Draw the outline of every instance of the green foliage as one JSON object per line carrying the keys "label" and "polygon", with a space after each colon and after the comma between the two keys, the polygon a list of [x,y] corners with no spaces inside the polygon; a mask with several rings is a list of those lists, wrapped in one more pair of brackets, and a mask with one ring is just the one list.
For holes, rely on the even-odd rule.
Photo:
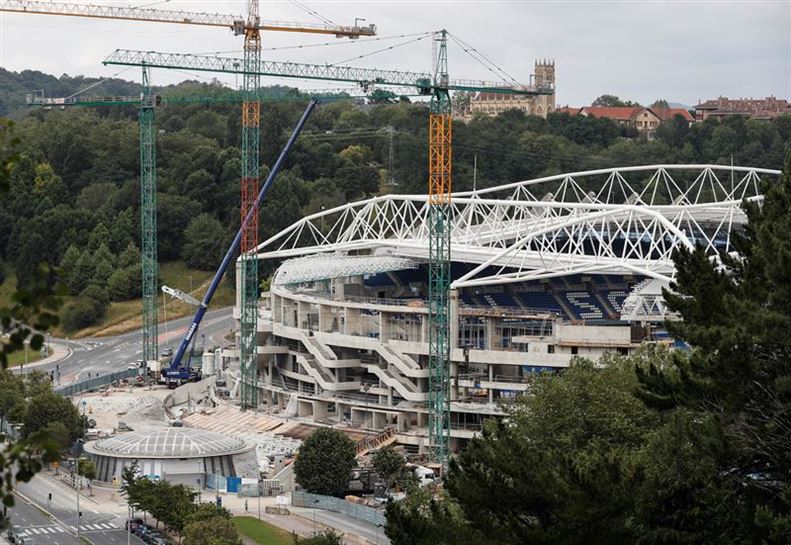
{"label": "green foliage", "polygon": [[332,529],[329,529],[325,531],[309,537],[302,537],[296,534],[293,534],[293,545],[343,545],[344,543],[343,534],[339,533]]}
{"label": "green foliage", "polygon": [[187,524],[184,529],[184,545],[241,545],[242,541],[239,536],[237,529],[231,521],[229,517],[214,517],[209,519],[194,521]]}
{"label": "green foliage", "polygon": [[95,299],[88,297],[79,297],[66,305],[62,313],[64,330],[68,332],[76,331],[89,326],[96,322],[104,314],[104,308],[100,302]]}
{"label": "green foliage", "polygon": [[628,100],[626,101],[621,100],[620,98],[614,95],[605,94],[598,97],[592,102],[592,106],[614,107],[635,106],[639,106],[639,104]]}
{"label": "green foliage", "polygon": [[[0,373],[4,373],[0,381],[0,425],[7,419],[21,420],[26,407],[25,400],[20,394],[26,388],[7,374],[8,355],[24,348],[26,341],[33,350],[39,350],[44,342],[43,333],[59,322],[55,313],[61,301],[54,292],[55,272],[48,264],[31,258],[32,254],[28,248],[28,275],[13,294],[11,305],[0,307],[0,363]],[[13,494],[15,483],[29,481],[41,468],[44,462],[56,459],[59,447],[43,432],[29,434],[25,440],[17,442],[7,441],[5,435],[0,430],[0,440],[5,443],[0,455],[0,500],[5,507],[14,506],[15,498]],[[20,160],[18,149],[21,140],[14,133],[14,124],[0,117],[0,211],[0,219],[14,221],[14,215],[5,210],[6,196],[10,189]],[[0,257],[5,253],[3,246],[10,241],[0,236]],[[8,524],[4,509],[0,519],[0,530]],[[5,280],[0,259],[0,284]],[[0,231],[6,233],[10,230],[6,227]]]}
{"label": "green foliage", "polygon": [[197,216],[190,221],[184,232],[181,254],[187,265],[191,268],[202,270],[215,270],[220,263],[227,249],[228,242],[226,236],[226,231],[218,220],[206,213]]}
{"label": "green foliage", "polygon": [[[139,466],[136,462],[122,470],[122,481],[121,490],[128,503],[136,510],[148,512],[160,522],[164,523],[167,528],[178,533],[183,534],[188,524],[204,525],[207,520],[205,516],[213,510],[194,503],[198,493],[187,486],[180,484],[173,484],[167,481],[152,481],[145,477],[139,477]],[[226,520],[224,511],[216,510],[209,520],[215,521]]]}
{"label": "green foliage", "polygon": [[319,428],[310,434],[300,447],[298,455],[294,463],[294,470],[297,482],[308,492],[329,495],[339,495],[346,491],[351,472],[355,464],[356,447],[353,441],[340,431],[332,428]]}
{"label": "green foliage", "polygon": [[744,234],[736,237],[735,244],[743,260],[721,255],[723,267],[711,261],[702,248],[679,251],[674,259],[677,271],[676,281],[664,295],[669,307],[684,319],[668,325],[671,332],[695,347],[690,357],[676,356],[670,369],[649,368],[641,374],[641,395],[651,406],[674,413],[689,413],[697,429],[677,431],[687,447],[686,466],[693,469],[692,475],[702,474],[703,479],[680,480],[670,499],[648,508],[667,510],[668,502],[684,496],[689,512],[701,514],[701,521],[677,518],[659,536],[682,534],[690,544],[697,536],[716,531],[745,536],[753,543],[788,543],[791,539],[791,359],[791,337],[787,334],[791,315],[791,245],[786,234],[791,225],[791,155],[779,183],[764,187],[764,204],[745,204],[749,225]]}
{"label": "green foliage", "polygon": [[187,524],[206,521],[218,518],[222,518],[230,520],[232,515],[229,510],[212,502],[200,502],[196,507],[192,513],[186,519]]}
{"label": "green foliage", "polygon": [[4,425],[8,418],[17,407],[24,403],[24,382],[20,375],[16,375],[5,369],[0,369],[0,430],[4,429]]}
{"label": "green foliage", "polygon": [[27,391],[29,396],[22,421],[23,425],[23,437],[30,437],[47,428],[50,423],[59,422],[64,426],[68,433],[68,443],[59,445],[63,448],[67,447],[73,441],[82,436],[82,430],[83,426],[82,419],[76,408],[69,399],[53,393],[48,377],[39,382],[39,389],[34,385],[29,385]]}
{"label": "green foliage", "polygon": [[391,446],[387,446],[374,452],[373,457],[373,467],[388,483],[392,485],[401,472],[404,470],[405,460],[403,456]]}
{"label": "green foliage", "polygon": [[389,502],[386,507],[387,522],[384,531],[393,545],[472,545],[496,543],[494,540],[490,541],[467,522],[457,502],[445,494],[435,498],[431,493],[421,489],[417,489],[400,502]]}
{"label": "green foliage", "polygon": [[531,395],[519,401],[503,421],[489,423],[480,438],[474,440],[451,466],[446,485],[448,492],[458,501],[468,520],[486,536],[497,536],[498,543],[623,543],[634,538],[629,507],[640,465],[639,457],[659,418],[632,395],[637,383],[632,362],[610,357],[598,367],[586,360],[578,360],[562,375],[543,374],[535,379]]}
{"label": "green foliage", "polygon": [[78,466],[77,470],[78,474],[88,479],[89,480],[93,480],[96,476],[96,467],[93,461],[87,458],[80,458],[78,461]]}

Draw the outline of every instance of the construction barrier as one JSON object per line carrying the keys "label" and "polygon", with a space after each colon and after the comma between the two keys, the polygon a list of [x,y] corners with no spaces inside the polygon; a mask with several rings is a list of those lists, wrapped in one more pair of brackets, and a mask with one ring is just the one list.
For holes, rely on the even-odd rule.
{"label": "construction barrier", "polygon": [[57,388],[54,390],[57,394],[68,397],[87,391],[93,390],[101,387],[106,386],[118,381],[135,377],[138,375],[138,369],[125,369],[125,370],[100,376],[86,380],[81,381]]}
{"label": "construction barrier", "polygon": [[386,521],[384,512],[381,510],[351,502],[344,499],[335,497],[308,493],[300,491],[294,491],[291,496],[292,505],[299,507],[314,508],[323,509],[343,514],[352,518],[374,525],[383,527]]}

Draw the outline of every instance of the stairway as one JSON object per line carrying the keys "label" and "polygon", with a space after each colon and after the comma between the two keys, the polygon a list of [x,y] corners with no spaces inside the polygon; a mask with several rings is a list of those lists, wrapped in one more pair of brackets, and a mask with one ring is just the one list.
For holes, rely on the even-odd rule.
{"label": "stairway", "polygon": [[356,449],[356,456],[363,456],[371,451],[380,449],[395,442],[395,429],[391,427],[387,427],[376,435],[372,436],[367,436],[357,442]]}

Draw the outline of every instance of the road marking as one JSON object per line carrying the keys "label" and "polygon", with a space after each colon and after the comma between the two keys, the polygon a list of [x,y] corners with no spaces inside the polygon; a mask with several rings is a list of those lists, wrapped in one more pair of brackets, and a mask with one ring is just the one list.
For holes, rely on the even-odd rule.
{"label": "road marking", "polygon": [[97,510],[92,510],[94,514],[101,514],[101,512]]}

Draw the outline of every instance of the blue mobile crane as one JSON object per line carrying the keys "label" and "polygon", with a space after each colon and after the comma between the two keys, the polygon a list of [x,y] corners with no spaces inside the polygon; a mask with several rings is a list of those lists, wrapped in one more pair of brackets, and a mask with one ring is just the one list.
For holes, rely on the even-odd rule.
{"label": "blue mobile crane", "polygon": [[265,182],[259,192],[256,203],[245,218],[214,276],[210,285],[193,318],[192,322],[168,366],[162,373],[169,387],[173,388],[184,382],[193,381],[199,378],[199,373],[191,368],[189,358],[185,363],[181,363],[185,354],[194,338],[222,277],[240,246],[242,234],[246,226],[258,210],[287,156],[313,110],[318,103],[317,99],[313,98],[309,102],[293,132],[267,177]]}

